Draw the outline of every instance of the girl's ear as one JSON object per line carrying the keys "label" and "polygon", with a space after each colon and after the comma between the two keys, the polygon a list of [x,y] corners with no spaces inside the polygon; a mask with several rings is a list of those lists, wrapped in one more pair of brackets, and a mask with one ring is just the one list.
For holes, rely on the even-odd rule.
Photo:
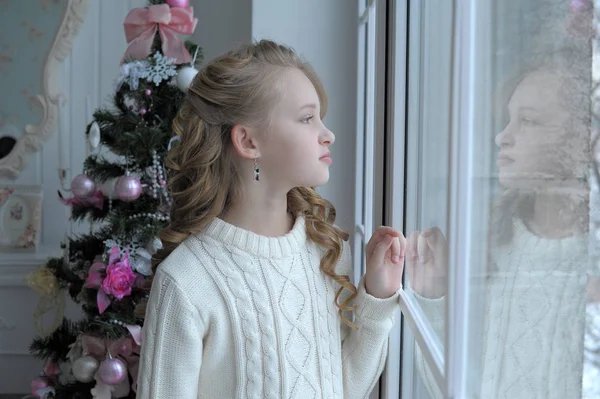
{"label": "girl's ear", "polygon": [[239,156],[243,158],[250,159],[255,159],[260,157],[260,152],[256,144],[256,140],[254,138],[254,132],[250,127],[239,124],[235,124],[231,131],[231,139],[234,147]]}

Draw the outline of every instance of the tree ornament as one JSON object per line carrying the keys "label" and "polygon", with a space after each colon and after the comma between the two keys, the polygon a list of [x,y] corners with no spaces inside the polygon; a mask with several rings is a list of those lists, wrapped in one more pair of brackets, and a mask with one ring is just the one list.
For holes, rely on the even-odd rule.
{"label": "tree ornament", "polygon": [[103,194],[107,198],[111,199],[115,197],[115,186],[118,179],[114,178],[113,178],[106,181],[100,186],[100,190]]}
{"label": "tree ornament", "polygon": [[146,108],[142,108],[139,110],[139,114],[143,116],[144,115],[147,113],[147,109]]}
{"label": "tree ornament", "polygon": [[73,362],[72,371],[74,377],[80,382],[86,383],[94,381],[95,374],[99,367],[99,362],[92,356],[87,355],[79,358]]}
{"label": "tree ornament", "polygon": [[120,177],[115,186],[115,194],[118,199],[125,201],[132,201],[138,198],[141,194],[142,190],[142,186],[139,179],[132,176],[127,175]]}
{"label": "tree ornament", "polygon": [[101,135],[100,129],[98,124],[94,121],[91,126],[88,135],[88,140],[90,147],[92,150],[96,150],[98,147],[100,143]]}
{"label": "tree ornament", "polygon": [[127,368],[123,361],[117,358],[112,358],[109,354],[109,358],[103,361],[100,365],[98,369],[98,378],[106,384],[111,385],[116,385],[122,382],[127,376]]}
{"label": "tree ornament", "polygon": [[145,92],[146,95],[149,96],[152,94],[152,90],[150,89],[146,89]]}
{"label": "tree ornament", "polygon": [[49,381],[48,377],[42,376],[38,376],[32,380],[31,385],[31,391],[33,396],[37,398],[42,398],[46,397],[50,394],[54,394],[54,389]]}
{"label": "tree ornament", "polygon": [[189,0],[166,0],[166,2],[170,7],[179,8],[187,8],[189,5]]}
{"label": "tree ornament", "polygon": [[71,189],[75,197],[80,198],[87,198],[93,195],[96,189],[94,181],[85,174],[80,174],[73,179],[71,183]]}
{"label": "tree ornament", "polygon": [[163,248],[163,244],[159,237],[155,237],[150,244],[148,248],[148,249],[151,254],[153,254],[162,249]]}
{"label": "tree ornament", "polygon": [[178,72],[176,79],[177,86],[183,91],[187,91],[192,81],[199,71],[193,67],[190,66],[186,67],[182,67]]}

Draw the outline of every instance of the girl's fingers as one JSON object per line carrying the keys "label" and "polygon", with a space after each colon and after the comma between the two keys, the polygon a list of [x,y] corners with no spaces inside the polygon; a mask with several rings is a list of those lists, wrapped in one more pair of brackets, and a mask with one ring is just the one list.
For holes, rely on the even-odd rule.
{"label": "girl's fingers", "polygon": [[426,263],[427,261],[428,255],[428,251],[427,236],[422,235],[421,233],[418,237],[417,242],[417,246],[418,258],[420,263]]}
{"label": "girl's fingers", "polygon": [[418,231],[413,231],[409,237],[407,247],[408,257],[412,260],[416,259],[418,256],[418,247],[417,243],[420,232]]}
{"label": "girl's fingers", "polygon": [[393,237],[391,247],[391,261],[394,263],[398,263],[400,259],[401,253],[400,255],[401,248],[400,244],[399,239],[398,237]]}
{"label": "girl's fingers", "polygon": [[376,265],[380,265],[384,262],[385,256],[392,243],[394,239],[390,236],[386,236],[386,237],[378,242],[374,249],[372,256],[372,260]]}
{"label": "girl's fingers", "polygon": [[397,237],[402,234],[392,228],[387,226],[382,226],[377,228],[371,237],[366,247],[366,254],[372,255],[374,252],[377,245],[381,240],[385,240],[389,236]]}

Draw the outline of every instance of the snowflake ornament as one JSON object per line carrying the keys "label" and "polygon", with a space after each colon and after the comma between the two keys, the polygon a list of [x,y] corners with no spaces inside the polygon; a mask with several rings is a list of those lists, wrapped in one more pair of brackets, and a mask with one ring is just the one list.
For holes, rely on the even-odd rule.
{"label": "snowflake ornament", "polygon": [[108,260],[108,254],[113,247],[116,246],[119,248],[120,255],[122,256],[127,253],[131,256],[135,255],[140,245],[135,241],[125,244],[119,239],[109,239],[104,241],[104,242],[106,248],[106,252],[103,257]]}
{"label": "snowflake ornament", "polygon": [[164,56],[159,52],[156,52],[153,57],[153,62],[142,72],[142,77],[147,79],[147,81],[152,82],[157,86],[164,80],[166,81],[171,79],[172,77],[176,75],[176,67],[173,62],[176,62],[176,58],[168,58]]}

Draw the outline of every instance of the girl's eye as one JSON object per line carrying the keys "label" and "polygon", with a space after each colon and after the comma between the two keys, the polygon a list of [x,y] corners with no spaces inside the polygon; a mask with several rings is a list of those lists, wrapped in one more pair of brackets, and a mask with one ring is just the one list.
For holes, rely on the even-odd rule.
{"label": "girl's eye", "polygon": [[312,116],[309,116],[301,120],[302,123],[308,124],[314,117],[315,116],[310,115]]}
{"label": "girl's eye", "polygon": [[524,118],[521,119],[521,124],[527,126],[533,126],[538,125],[538,122],[532,119],[524,117]]}

